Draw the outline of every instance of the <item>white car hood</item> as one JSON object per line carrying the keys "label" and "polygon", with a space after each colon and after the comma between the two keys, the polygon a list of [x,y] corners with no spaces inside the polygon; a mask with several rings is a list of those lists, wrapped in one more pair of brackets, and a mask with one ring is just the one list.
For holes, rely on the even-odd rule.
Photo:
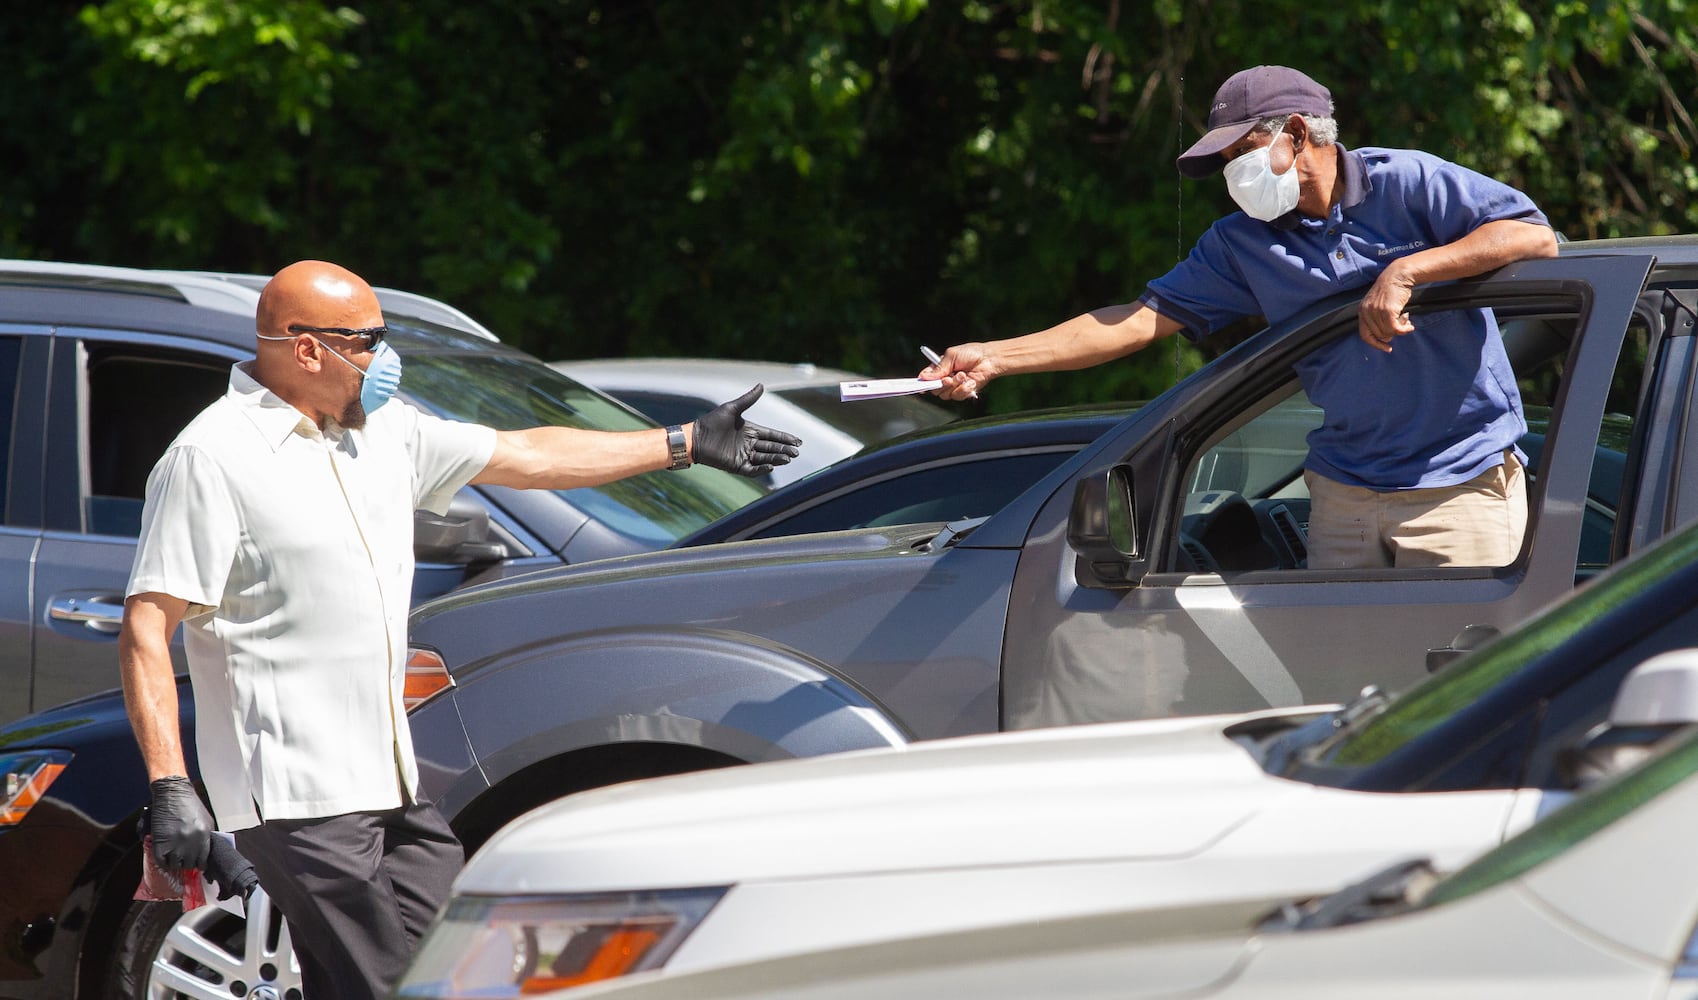
{"label": "white car hood", "polygon": [[1310,791],[1310,786],[1268,777],[1244,750],[1222,735],[1226,726],[1253,717],[1318,711],[1313,709],[1095,725],[962,738],[649,780],[587,792],[538,809],[503,830],[469,863],[455,887],[461,893],[565,893],[717,885],[759,880],[973,867],[1186,857],[1200,852],[1278,800]]}

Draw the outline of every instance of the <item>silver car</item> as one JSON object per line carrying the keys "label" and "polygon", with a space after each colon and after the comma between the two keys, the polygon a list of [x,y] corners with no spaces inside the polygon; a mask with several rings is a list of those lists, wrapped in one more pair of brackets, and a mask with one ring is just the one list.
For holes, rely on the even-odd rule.
{"label": "silver car", "polygon": [[723,400],[734,398],[758,381],[766,390],[748,412],[749,419],[798,434],[807,444],[796,460],[771,472],[767,482],[774,487],[788,484],[871,445],[900,435],[953,421],[959,414],[926,396],[900,396],[843,403],[839,397],[839,383],[866,379],[862,374],[812,364],[690,358],[632,358],[553,362],[552,367],[625,402],[661,425],[685,422]]}
{"label": "silver car", "polygon": [[[0,458],[0,722],[117,684],[117,633],[147,477],[156,459],[185,423],[226,389],[231,364],[253,357],[254,312],[262,277],[181,273],[23,261],[0,261],[0,427],[6,447]],[[476,580],[664,547],[763,494],[761,487],[717,470],[697,467],[680,474],[658,473],[600,487],[558,492],[468,487],[445,519],[421,514],[417,524],[415,601]],[[435,414],[511,429],[545,423],[613,430],[654,426],[638,413],[499,342],[490,332],[447,304],[393,289],[378,289],[392,341],[407,362],[402,397]]]}

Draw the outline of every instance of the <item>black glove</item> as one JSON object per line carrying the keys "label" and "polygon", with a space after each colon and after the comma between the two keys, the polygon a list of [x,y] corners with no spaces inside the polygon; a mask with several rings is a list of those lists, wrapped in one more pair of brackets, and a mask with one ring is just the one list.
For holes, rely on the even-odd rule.
{"label": "black glove", "polygon": [[797,436],[743,420],[742,414],[763,394],[764,386],[758,384],[736,400],[721,404],[695,421],[692,461],[748,477],[765,475],[775,467],[786,464],[797,455],[801,441]]}
{"label": "black glove", "polygon": [[149,819],[155,855],[161,866],[170,871],[204,868],[212,839],[213,821],[188,778],[178,775],[157,779],[150,784],[151,800]]}
{"label": "black glove", "polygon": [[217,898],[221,900],[239,895],[245,904],[258,884],[258,880],[252,864],[241,854],[232,841],[222,836],[212,836],[204,874],[219,887]]}

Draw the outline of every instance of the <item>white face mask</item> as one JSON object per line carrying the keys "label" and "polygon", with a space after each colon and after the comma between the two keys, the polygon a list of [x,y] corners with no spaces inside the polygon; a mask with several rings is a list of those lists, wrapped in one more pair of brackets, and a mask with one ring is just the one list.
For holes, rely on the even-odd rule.
{"label": "white face mask", "polygon": [[[1231,197],[1248,216],[1263,221],[1271,221],[1295,209],[1300,197],[1300,186],[1294,161],[1284,174],[1274,174],[1271,165],[1270,153],[1273,142],[1241,155],[1226,163],[1223,171]],[[1273,137],[1276,141],[1281,130],[1276,130]]]}

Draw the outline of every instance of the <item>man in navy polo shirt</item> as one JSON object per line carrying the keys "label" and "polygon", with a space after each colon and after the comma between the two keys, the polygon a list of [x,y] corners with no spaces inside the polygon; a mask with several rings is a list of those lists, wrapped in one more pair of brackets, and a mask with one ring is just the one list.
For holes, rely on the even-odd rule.
{"label": "man in navy polo shirt", "polygon": [[1176,161],[1182,175],[1201,179],[1222,170],[1240,211],[1215,222],[1180,265],[1152,283],[1136,302],[1098,309],[1039,332],[1000,341],[956,345],[919,377],[943,379],[943,397],[964,400],[1003,374],[1078,369],[1122,357],[1179,331],[1195,341],[1241,318],[1259,316],[1276,324],[1331,294],[1367,287],[1359,309],[1359,338],[1337,341],[1296,365],[1303,388],[1324,413],[1323,425],[1310,434],[1305,476],[1311,495],[1310,568],[1506,565],[1517,557],[1526,523],[1526,497],[1517,440],[1526,430],[1516,380],[1489,310],[1462,310],[1411,317],[1404,312],[1414,285],[1477,275],[1517,260],[1555,255],[1557,242],[1546,218],[1526,195],[1483,175],[1420,151],[1378,148],[1348,149],[1338,143],[1329,90],[1292,68],[1262,65],[1233,75],[1214,96],[1207,133]]}

